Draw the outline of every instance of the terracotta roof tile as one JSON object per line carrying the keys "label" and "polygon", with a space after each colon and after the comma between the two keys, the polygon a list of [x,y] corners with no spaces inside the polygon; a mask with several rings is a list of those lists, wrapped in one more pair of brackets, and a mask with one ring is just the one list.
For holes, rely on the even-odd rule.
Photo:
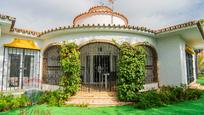
{"label": "terracotta roof tile", "polygon": [[17,28],[13,28],[12,32],[13,30],[13,32],[25,34],[30,35],[35,37],[36,35],[36,37],[40,35],[42,33],[40,32],[33,31],[31,30],[21,29]]}
{"label": "terracotta roof tile", "polygon": [[173,26],[168,27],[160,29],[159,29],[155,31],[156,33],[157,34],[165,32],[174,31],[175,30],[184,28],[192,26],[197,24],[198,21],[192,21],[188,22],[185,23],[181,24],[180,24]]}

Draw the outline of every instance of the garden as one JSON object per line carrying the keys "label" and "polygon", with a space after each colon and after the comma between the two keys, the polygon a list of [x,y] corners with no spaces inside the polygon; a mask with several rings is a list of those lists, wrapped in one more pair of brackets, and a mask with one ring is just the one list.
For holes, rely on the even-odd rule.
{"label": "garden", "polygon": [[[197,89],[192,89],[185,85],[182,85],[178,87],[168,86],[163,86],[158,89],[144,92],[140,92],[141,89],[143,89],[145,72],[145,51],[143,47],[139,46],[131,46],[129,43],[125,42],[121,45],[116,44],[120,49],[120,58],[118,63],[119,67],[117,89],[117,96],[120,101],[124,101],[133,102],[133,104],[126,106],[104,107],[89,107],[85,104],[77,105],[66,105],[65,102],[68,98],[76,93],[80,88],[80,53],[78,47],[75,43],[65,43],[61,46],[60,59],[60,63],[64,74],[61,78],[60,85],[60,89],[53,91],[48,91],[44,92],[39,90],[34,90],[26,91],[24,94],[15,96],[11,94],[0,94],[0,115],[14,115],[18,114],[25,115],[29,114],[38,115],[62,115],[66,114],[75,115],[81,114],[85,115],[96,114],[112,114],[110,115],[119,114],[187,114],[204,114],[204,91]],[[202,76],[199,80],[204,80]]]}
{"label": "garden", "polygon": [[124,106],[104,107],[77,107],[73,105],[67,106],[63,106],[59,107],[55,106],[49,106],[45,104],[40,105],[28,106],[20,109],[10,110],[12,111],[1,112],[0,115],[66,115],[64,114],[73,115],[95,115],[97,112],[97,115],[102,115],[106,114],[113,115],[134,115],[138,114],[151,115],[151,114],[158,115],[162,114],[169,115],[175,114],[176,115],[181,115],[179,114],[186,115],[203,115],[204,113],[203,109],[204,107],[204,95],[203,95],[197,100],[183,101],[178,103],[178,101],[171,104],[167,104],[162,107],[157,107],[146,109],[139,109],[132,105]]}

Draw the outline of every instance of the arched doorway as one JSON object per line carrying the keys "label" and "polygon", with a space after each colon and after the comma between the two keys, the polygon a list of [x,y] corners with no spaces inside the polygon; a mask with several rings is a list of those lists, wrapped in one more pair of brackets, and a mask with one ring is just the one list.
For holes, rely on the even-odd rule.
{"label": "arched doorway", "polygon": [[80,48],[80,52],[81,68],[81,77],[83,86],[96,90],[115,90],[116,78],[117,66],[117,62],[119,53],[119,49],[114,45],[113,44],[100,42],[101,43],[96,42],[98,43],[90,43],[85,45]]}
{"label": "arched doorway", "polygon": [[60,68],[60,53],[59,55],[60,50],[60,46],[55,45],[55,46],[48,47],[44,52],[43,57],[43,83],[45,90],[52,90],[56,89],[59,84],[60,78],[62,74],[62,72]]}

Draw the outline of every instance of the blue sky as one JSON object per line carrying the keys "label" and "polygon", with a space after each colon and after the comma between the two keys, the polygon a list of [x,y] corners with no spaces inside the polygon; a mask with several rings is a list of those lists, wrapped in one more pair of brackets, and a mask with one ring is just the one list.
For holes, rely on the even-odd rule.
{"label": "blue sky", "polygon": [[[72,25],[72,21],[74,17],[81,13],[87,11],[91,6],[98,5],[100,0],[8,0],[1,0],[0,5],[0,13],[3,14],[12,16],[17,18],[15,27],[40,31],[55,27],[62,26]],[[155,29],[177,24],[193,20],[204,19],[204,0],[116,0],[114,10],[123,14],[128,18],[130,25],[139,26],[144,26],[153,29]],[[107,0],[101,0],[102,2]]]}

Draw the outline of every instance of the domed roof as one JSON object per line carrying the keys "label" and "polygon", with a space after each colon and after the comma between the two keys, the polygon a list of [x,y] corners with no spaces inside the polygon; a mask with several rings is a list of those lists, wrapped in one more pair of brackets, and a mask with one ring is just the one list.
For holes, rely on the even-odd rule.
{"label": "domed roof", "polygon": [[[128,24],[128,19],[123,15],[119,13],[115,12],[110,8],[106,6],[95,6],[91,8],[88,11],[88,12],[83,13],[75,17],[73,21],[73,25],[89,25],[87,24],[91,25],[96,24],[96,25],[100,24],[101,25],[105,24],[106,25],[110,24],[121,25],[127,26]],[[112,19],[109,18],[111,17]],[[112,20],[114,21],[109,21]]]}
{"label": "domed roof", "polygon": [[106,6],[96,6],[91,8],[90,7],[89,12],[112,12],[114,11],[110,8]]}

